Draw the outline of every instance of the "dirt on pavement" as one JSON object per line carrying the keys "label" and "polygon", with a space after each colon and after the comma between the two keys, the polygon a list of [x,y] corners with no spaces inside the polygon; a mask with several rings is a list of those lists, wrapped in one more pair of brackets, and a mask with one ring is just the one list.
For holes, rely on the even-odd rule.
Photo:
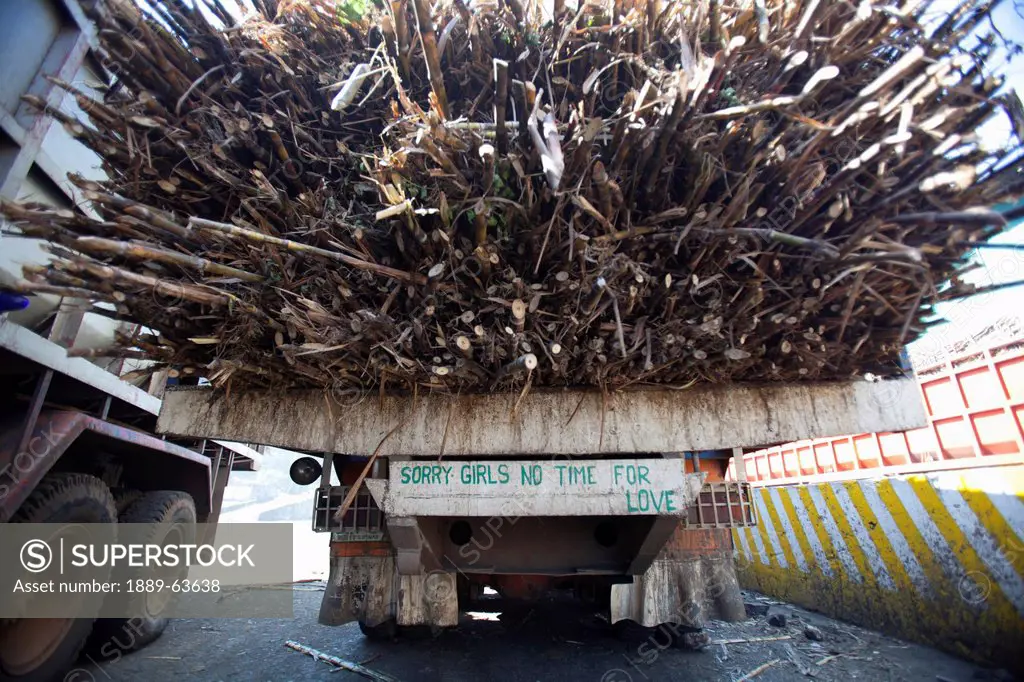
{"label": "dirt on pavement", "polygon": [[429,633],[388,642],[371,642],[364,638],[355,624],[331,628],[316,623],[323,584],[296,586],[294,619],[185,619],[172,621],[163,637],[145,650],[106,661],[85,660],[65,678],[65,682],[169,682],[173,680],[248,681],[329,680],[333,681],[365,679],[284,647],[285,640],[292,640],[408,682],[537,682],[541,681],[644,682],[659,680],[754,680],[768,682],[798,680],[892,682],[1000,682],[1013,679],[1003,671],[988,670],[921,645],[904,642],[794,607],[775,605],[765,614],[768,600],[748,593],[747,601],[760,604],[759,615],[740,623],[712,623],[708,630],[712,643],[700,652],[668,648],[665,633],[633,625],[615,630],[598,616],[584,611],[540,606],[513,627],[501,624],[496,613],[478,612],[464,613],[459,627],[434,636]]}

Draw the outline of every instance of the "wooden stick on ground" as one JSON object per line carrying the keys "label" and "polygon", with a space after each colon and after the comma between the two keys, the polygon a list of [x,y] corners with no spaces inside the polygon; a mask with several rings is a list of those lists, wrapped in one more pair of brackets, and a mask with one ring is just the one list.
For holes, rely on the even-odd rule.
{"label": "wooden stick on ground", "polygon": [[746,682],[758,676],[773,666],[781,662],[781,659],[773,659],[753,669],[736,680],[736,682]]}
{"label": "wooden stick on ground", "polygon": [[783,635],[779,636],[772,636],[745,638],[719,639],[709,641],[709,645],[732,644],[753,643],[788,640],[794,638],[790,635]]}
{"label": "wooden stick on ground", "polygon": [[373,670],[359,664],[330,654],[326,654],[316,649],[292,640],[288,640],[283,644],[288,648],[301,653],[309,655],[316,660],[325,662],[338,668],[349,671],[378,682],[399,682],[397,678]]}

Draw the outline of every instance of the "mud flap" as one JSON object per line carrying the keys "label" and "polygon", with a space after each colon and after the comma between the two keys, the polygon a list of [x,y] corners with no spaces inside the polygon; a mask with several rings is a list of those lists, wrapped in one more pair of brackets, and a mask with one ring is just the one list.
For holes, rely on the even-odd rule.
{"label": "mud flap", "polygon": [[728,530],[685,530],[680,527],[647,570],[635,578],[632,584],[612,585],[610,619],[612,623],[628,619],[646,627],[654,627],[667,623],[675,623],[694,628],[704,628],[710,619],[733,621],[743,620],[746,616],[732,557],[731,540]]}
{"label": "mud flap", "polygon": [[438,627],[453,627],[457,625],[459,613],[455,573],[435,571],[424,575],[398,576],[400,586],[398,603],[397,622],[399,626],[414,625],[426,625]]}
{"label": "mud flap", "polygon": [[455,574],[437,571],[421,575],[397,575],[394,555],[378,556],[340,556],[332,552],[329,578],[320,609],[319,623],[325,625],[340,625],[358,620],[370,628],[394,619],[399,626],[424,625],[440,627],[452,627],[458,624],[458,605]]}

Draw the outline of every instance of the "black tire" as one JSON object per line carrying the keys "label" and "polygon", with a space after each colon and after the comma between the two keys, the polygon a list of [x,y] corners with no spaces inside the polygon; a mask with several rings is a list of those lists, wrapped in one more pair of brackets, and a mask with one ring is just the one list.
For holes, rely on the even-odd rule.
{"label": "black tire", "polygon": [[111,492],[115,501],[119,521],[128,507],[140,498],[144,493],[138,490],[123,488],[111,488]]}
{"label": "black tire", "polygon": [[[20,619],[0,625],[0,682],[48,682],[61,679],[76,661],[93,627],[94,619],[70,619],[64,620]],[[68,473],[54,473],[46,475],[12,518],[11,522],[34,523],[115,523],[117,519],[115,502],[107,486],[98,478],[84,474]],[[35,649],[43,649],[34,656]]]}
{"label": "black tire", "polygon": [[460,612],[471,610],[478,606],[483,594],[483,585],[468,580],[465,575],[458,573],[456,577],[457,603]]}
{"label": "black tire", "polygon": [[666,641],[671,648],[689,651],[701,651],[710,643],[710,635],[701,628],[691,627],[675,623],[664,623],[653,629],[652,637],[657,637],[661,641]]}
{"label": "black tire", "polygon": [[[141,593],[132,603],[131,609],[138,616],[130,618],[106,618],[97,620],[86,648],[90,654],[100,658],[109,658],[138,650],[158,639],[166,628],[169,620],[163,613],[166,609],[167,603],[158,604]],[[174,541],[179,544],[195,542],[197,516],[194,502],[190,495],[179,491],[153,491],[139,494],[124,510],[119,517],[119,523],[153,524],[153,531],[143,542],[155,544],[163,543],[171,532],[181,533],[180,538]],[[125,568],[115,573],[115,579],[123,583],[140,576],[139,569]],[[183,577],[186,571],[182,570],[181,575],[166,576],[165,581]]]}
{"label": "black tire", "polygon": [[622,619],[610,625],[612,635],[619,639],[627,639],[636,627],[634,622],[628,619]]}
{"label": "black tire", "polygon": [[397,638],[398,632],[397,622],[393,619],[389,619],[375,626],[369,626],[362,621],[358,623],[360,630],[365,637],[372,641],[391,641]]}

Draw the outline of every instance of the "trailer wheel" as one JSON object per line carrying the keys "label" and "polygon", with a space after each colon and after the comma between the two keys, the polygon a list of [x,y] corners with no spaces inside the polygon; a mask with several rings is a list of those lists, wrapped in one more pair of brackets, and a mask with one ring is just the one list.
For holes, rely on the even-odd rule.
{"label": "trailer wheel", "polygon": [[[40,619],[27,618],[4,622],[0,627],[0,682],[46,682],[61,678],[77,659],[93,627],[94,619]],[[45,476],[12,518],[11,522],[34,523],[114,523],[116,519],[115,503],[107,486],[97,477],[76,473],[53,473]],[[96,594],[94,598],[102,600],[102,594]]]}
{"label": "trailer wheel", "polygon": [[[138,650],[159,638],[170,620],[164,615],[174,593],[166,591],[162,593],[139,594],[130,604],[131,611],[139,615],[131,618],[97,619],[86,649],[97,657],[107,658]],[[146,544],[190,544],[196,541],[196,509],[191,495],[178,491],[153,491],[139,494],[135,500],[126,506],[118,519],[120,523],[152,524],[152,531],[142,541]],[[154,576],[151,570],[146,572],[147,577],[159,577],[169,583],[186,576],[187,567],[164,568],[159,576]],[[140,577],[140,570],[125,566],[115,572],[115,579],[123,582]]]}
{"label": "trailer wheel", "polygon": [[370,626],[361,620],[358,623],[360,630],[365,637],[372,641],[390,641],[395,639],[398,634],[398,627],[395,619],[389,619],[375,626]]}

